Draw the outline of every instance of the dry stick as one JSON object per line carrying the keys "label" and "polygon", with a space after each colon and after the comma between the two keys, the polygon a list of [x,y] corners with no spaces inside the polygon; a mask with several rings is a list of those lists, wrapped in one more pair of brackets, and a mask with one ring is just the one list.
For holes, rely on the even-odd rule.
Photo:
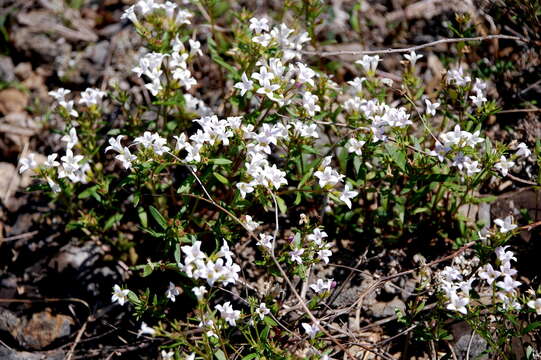
{"label": "dry stick", "polygon": [[537,183],[529,180],[522,179],[513,175],[508,173],[507,176],[511,179],[513,180],[524,184],[536,186],[540,184]]}
{"label": "dry stick", "polygon": [[460,254],[475,244],[475,242],[469,242],[451,254],[433,261],[421,266],[408,270],[395,274],[384,277],[378,280],[373,283],[360,295],[358,300],[347,308],[337,312],[334,316],[338,316],[343,314],[348,313],[355,307],[362,305],[362,302],[365,296],[385,283],[396,278],[413,273],[423,268],[427,267],[431,267],[445,261],[452,259]]}
{"label": "dry stick", "polygon": [[[275,207],[275,228],[273,240],[273,244],[272,248],[270,252],[271,258],[277,267],[282,276],[287,283],[294,295],[297,299],[305,312],[313,322],[316,326],[319,322],[312,313],[297,291],[289,278],[276,258],[274,253],[276,238],[278,234],[279,230],[278,213],[278,206],[276,198],[273,192],[269,191],[273,199]],[[355,357],[349,353],[349,351],[337,340],[323,327],[318,328],[328,337],[351,359],[355,360]]]}
{"label": "dry stick", "polygon": [[71,360],[74,353],[76,347],[80,341],[83,334],[86,329],[89,319],[89,317],[83,324],[79,331],[78,332],[73,344],[70,349],[67,355],[66,354],[65,360]]}
{"label": "dry stick", "polygon": [[495,39],[502,39],[513,40],[526,43],[529,41],[517,36],[493,34],[485,36],[462,38],[446,38],[423,44],[406,48],[393,48],[370,50],[357,51],[345,50],[324,52],[310,51],[300,51],[304,54],[309,55],[325,56],[350,55],[382,55],[398,53],[405,53],[445,43],[452,43],[470,41],[483,41]]}
{"label": "dry stick", "polygon": [[472,330],[467,348],[466,355],[466,360],[469,360],[470,356],[470,352],[473,340],[475,334],[475,330]]}
{"label": "dry stick", "polygon": [[37,234],[38,234],[39,231],[34,231],[28,232],[21,234],[8,237],[2,238],[0,233],[0,243],[4,242],[13,241],[26,238],[30,238]]}

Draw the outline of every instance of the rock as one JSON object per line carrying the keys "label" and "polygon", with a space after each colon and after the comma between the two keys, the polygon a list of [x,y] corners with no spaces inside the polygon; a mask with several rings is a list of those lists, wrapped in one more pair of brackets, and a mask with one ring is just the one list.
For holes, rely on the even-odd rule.
{"label": "rock", "polygon": [[4,90],[0,91],[0,113],[6,115],[12,113],[17,113],[22,112],[28,103],[28,95],[14,88],[9,88]]}
{"label": "rock", "polygon": [[74,324],[73,319],[69,316],[61,314],[53,315],[49,309],[41,312],[32,314],[30,320],[18,316],[12,312],[4,308],[0,308],[0,330],[8,332],[18,342],[20,346],[27,349],[38,350],[45,348],[56,341],[65,337],[71,334],[71,329]]}
{"label": "rock", "polygon": [[457,356],[460,359],[466,359],[466,355],[469,347],[469,359],[477,359],[481,360],[488,359],[488,356],[482,353],[487,349],[487,342],[476,333],[473,334],[473,338],[470,345],[470,339],[472,335],[472,330],[467,323],[463,322],[452,325],[453,338],[456,340],[453,346]]}
{"label": "rock", "polygon": [[396,297],[391,300],[392,301],[386,302],[377,302],[369,308],[373,316],[377,318],[387,317],[390,316],[395,315],[395,310],[398,309],[404,311],[406,307],[404,302],[400,298]]}
{"label": "rock", "polygon": [[51,351],[47,352],[36,352],[32,353],[23,351],[18,351],[11,349],[0,347],[0,359],[7,360],[63,360],[66,354],[64,351],[58,350]]}
{"label": "rock", "polygon": [[14,70],[14,65],[10,57],[1,55],[3,56],[0,56],[0,81],[7,82],[11,82],[15,81]]}
{"label": "rock", "polygon": [[8,207],[8,203],[11,197],[15,192],[19,186],[20,180],[19,174],[17,174],[16,168],[13,164],[9,163],[2,162],[0,165],[0,174],[2,174],[0,177],[0,200],[4,205]]}
{"label": "rock", "polygon": [[75,269],[79,269],[83,266],[88,267],[92,266],[103,254],[103,250],[94,243],[89,242],[80,247],[70,244],[61,249],[58,255],[49,262],[49,266],[59,272],[64,271],[68,267]]}

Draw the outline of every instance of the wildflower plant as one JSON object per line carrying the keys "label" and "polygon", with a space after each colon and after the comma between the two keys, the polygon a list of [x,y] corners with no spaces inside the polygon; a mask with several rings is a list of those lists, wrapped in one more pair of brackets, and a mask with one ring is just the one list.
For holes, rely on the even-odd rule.
{"label": "wildflower plant", "polygon": [[[288,358],[327,359],[331,356],[353,358],[355,352],[332,335],[341,333],[332,316],[332,303],[327,301],[338,285],[332,278],[313,278],[314,270],[328,267],[341,239],[352,238],[360,244],[390,245],[416,237],[420,244],[453,242],[456,248],[467,246],[470,258],[456,257],[452,264],[434,272],[422,265],[425,286],[436,285],[430,296],[437,301],[438,312],[436,316],[443,327],[447,316],[463,320],[488,341],[494,354],[507,351],[499,342],[512,330],[518,335],[535,329],[527,321],[541,312],[539,295],[527,293],[512,264],[517,260],[505,244],[519,229],[511,217],[494,221],[494,226],[473,223],[461,216],[458,209],[487,200],[475,194],[492,178],[512,175],[516,160],[533,156],[527,144],[511,145],[492,141],[483,131],[484,120],[497,111],[496,102],[488,96],[486,82],[473,76],[459,61],[446,71],[438,93],[425,94],[418,66],[424,55],[412,51],[404,55],[400,82],[380,76],[381,55],[360,55],[355,64],[358,77],[344,83],[306,52],[317,42],[314,33],[317,17],[308,16],[293,24],[241,12],[225,32],[218,31],[218,1],[200,1],[197,6],[150,0],[140,0],[125,10],[122,19],[132,25],[146,45],[130,72],[141,81],[142,91],[149,94],[150,103],[139,102],[116,85],[103,90],[90,88],[78,94],[60,88],[50,92],[56,103],[55,114],[64,122],[61,153],[45,154],[48,160],[39,164],[32,153],[21,161],[20,172],[32,171],[38,179],[35,186],[48,194],[69,221],[68,230],[99,237],[115,246],[127,262],[126,251],[146,257],[130,264],[141,276],[158,280],[144,289],[113,285],[112,302],[133,308],[137,319],[145,319],[139,333],[173,340],[161,352],[162,359]],[[218,67],[220,96],[215,100],[205,95],[204,64]],[[420,318],[418,311],[428,298],[418,298],[416,311],[409,310],[400,320],[413,323]],[[246,271],[260,274],[265,285],[256,287],[246,279]],[[121,120],[103,120],[113,108],[121,114]],[[180,303],[186,308],[184,316],[169,317]],[[252,248],[254,261],[246,263],[244,249]],[[320,1],[305,1],[318,15]],[[445,337],[432,331],[431,341]],[[201,25],[208,25],[208,32],[197,32]]]}

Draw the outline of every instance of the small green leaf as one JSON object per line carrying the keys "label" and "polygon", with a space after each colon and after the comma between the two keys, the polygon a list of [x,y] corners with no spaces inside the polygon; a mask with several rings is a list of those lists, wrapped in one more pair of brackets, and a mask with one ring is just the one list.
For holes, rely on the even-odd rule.
{"label": "small green leaf", "polygon": [[176,262],[179,263],[181,262],[181,248],[180,244],[177,243],[175,248],[174,257]]}
{"label": "small green leaf", "polygon": [[217,172],[213,172],[214,177],[222,183],[228,185],[229,183],[228,179],[226,178],[222,175]]}
{"label": "small green leaf", "polygon": [[228,165],[232,163],[232,161],[228,159],[224,158],[216,158],[214,159],[210,159],[209,161],[217,165]]}
{"label": "small green leaf", "polygon": [[138,216],[143,227],[148,227],[148,217],[146,212],[143,207],[139,207],[138,210]]}
{"label": "small green leaf", "polygon": [[143,269],[142,277],[146,277],[153,273],[153,267],[149,265],[145,265]]}
{"label": "small green leaf", "polygon": [[155,207],[151,206],[149,206],[149,209],[152,216],[163,230],[167,228],[167,222],[166,220]]}
{"label": "small green leaf", "polygon": [[125,214],[119,213],[117,213],[108,219],[104,226],[104,230],[108,230],[109,229],[114,225],[120,221],[124,215]]}
{"label": "small green leaf", "polygon": [[281,213],[284,215],[287,213],[287,206],[285,202],[281,197],[277,196],[276,197],[277,203]]}
{"label": "small green leaf", "polygon": [[215,354],[215,357],[219,360],[227,360],[227,359],[223,351],[222,350],[218,350]]}
{"label": "small green leaf", "polygon": [[258,354],[257,353],[254,353],[247,355],[240,360],[249,360],[254,359],[258,357]]}

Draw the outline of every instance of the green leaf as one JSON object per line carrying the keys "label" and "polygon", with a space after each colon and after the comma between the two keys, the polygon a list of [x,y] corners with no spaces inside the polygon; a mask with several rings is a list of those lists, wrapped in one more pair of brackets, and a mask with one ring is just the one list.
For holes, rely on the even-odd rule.
{"label": "green leaf", "polygon": [[521,331],[522,335],[526,335],[527,334],[531,331],[540,327],[541,327],[541,322],[534,322],[530,324],[529,325]]}
{"label": "green leaf", "polygon": [[181,262],[181,248],[180,244],[177,243],[175,248],[174,257],[176,262],[179,263]]}
{"label": "green leaf", "polygon": [[228,165],[232,163],[232,161],[228,159],[224,158],[216,158],[214,159],[210,159],[209,161],[217,165]]}
{"label": "green leaf", "polygon": [[163,230],[167,228],[167,222],[166,220],[155,207],[151,206],[149,206],[149,209],[152,216]]}
{"label": "green leaf", "polygon": [[285,202],[281,197],[277,196],[276,197],[277,203],[281,213],[284,215],[287,213],[287,206]]}
{"label": "green leaf", "polygon": [[227,360],[227,359],[223,351],[222,350],[218,350],[215,354],[215,357],[219,360]]}
{"label": "green leaf", "polygon": [[139,207],[138,210],[138,216],[143,227],[148,227],[148,217],[146,212],[143,207]]}
{"label": "green leaf", "polygon": [[120,213],[117,213],[108,219],[104,226],[104,230],[108,230],[109,229],[123,218],[124,214]]}
{"label": "green leaf", "polygon": [[228,179],[226,178],[222,175],[217,172],[213,172],[214,177],[222,183],[228,185],[229,183]]}
{"label": "green leaf", "polygon": [[153,273],[153,267],[149,265],[145,265],[143,269],[142,277],[146,277]]}
{"label": "green leaf", "polygon": [[272,318],[268,316],[265,316],[263,320],[268,326],[276,326],[278,325],[276,321]]}
{"label": "green leaf", "polygon": [[257,353],[253,353],[248,355],[247,355],[242,358],[241,360],[249,360],[254,359],[258,357],[258,354]]}

